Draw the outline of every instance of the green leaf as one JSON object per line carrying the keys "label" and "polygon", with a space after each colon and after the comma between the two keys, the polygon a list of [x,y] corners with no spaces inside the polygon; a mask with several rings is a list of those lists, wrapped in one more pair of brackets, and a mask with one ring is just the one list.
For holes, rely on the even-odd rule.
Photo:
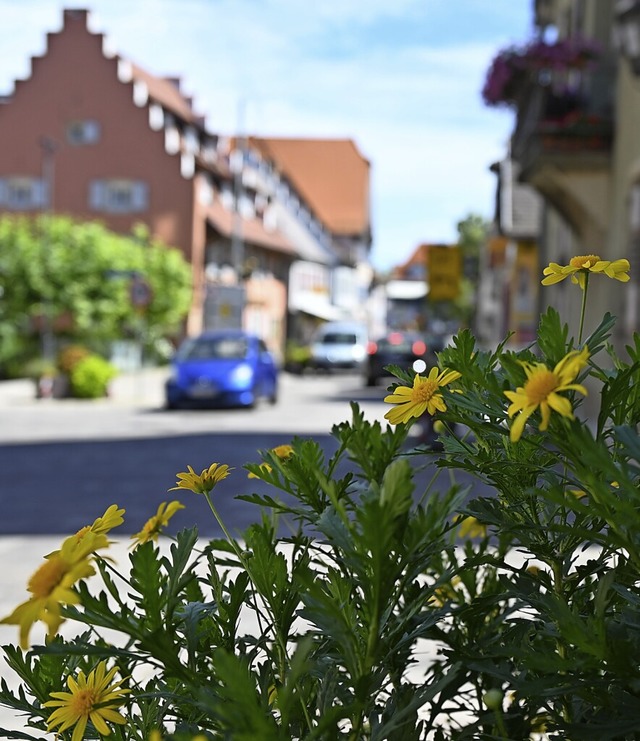
{"label": "green leaf", "polygon": [[131,596],[143,611],[144,619],[147,629],[153,631],[158,629],[163,625],[162,609],[166,601],[165,593],[167,581],[161,571],[161,566],[159,552],[153,543],[147,542],[136,547],[130,555],[131,568],[130,583],[133,592]]}
{"label": "green leaf", "polygon": [[382,510],[382,516],[391,520],[407,513],[413,503],[413,472],[409,463],[406,459],[399,459],[393,461],[387,466],[380,491],[380,506]]}
{"label": "green leaf", "polygon": [[593,356],[602,350],[616,322],[616,318],[611,313],[606,312],[601,322],[594,332],[586,339],[584,344],[589,348],[590,355]]}
{"label": "green leaf", "polygon": [[569,328],[566,323],[562,323],[558,312],[550,306],[545,313],[541,316],[539,324],[537,343],[548,365],[554,366],[572,349],[572,345],[567,342]]}
{"label": "green leaf", "polygon": [[257,694],[255,678],[244,659],[222,649],[218,649],[212,654],[216,677],[219,682],[216,701],[208,700],[213,712],[218,719],[223,729],[228,731],[233,738],[239,741],[254,741],[259,738],[263,741],[279,741],[280,738],[276,723]]}

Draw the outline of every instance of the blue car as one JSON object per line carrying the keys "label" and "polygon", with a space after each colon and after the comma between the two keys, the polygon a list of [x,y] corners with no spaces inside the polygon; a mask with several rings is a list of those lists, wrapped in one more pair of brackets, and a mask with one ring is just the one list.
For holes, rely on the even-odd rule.
{"label": "blue car", "polygon": [[165,386],[167,408],[204,406],[211,407],[253,407],[261,397],[273,404],[277,401],[278,385],[278,368],[274,358],[264,342],[258,336],[239,330],[207,331],[199,336],[186,339],[179,348],[172,362],[172,373]]}

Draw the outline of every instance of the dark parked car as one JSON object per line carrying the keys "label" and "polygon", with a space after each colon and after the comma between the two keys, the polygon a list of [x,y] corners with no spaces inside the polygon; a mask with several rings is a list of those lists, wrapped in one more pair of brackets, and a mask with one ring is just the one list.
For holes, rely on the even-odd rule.
{"label": "dark parked car", "polygon": [[196,406],[253,407],[260,398],[266,398],[272,403],[277,402],[278,380],[278,368],[273,356],[264,343],[259,337],[240,330],[220,330],[206,332],[198,336],[186,339],[178,350],[172,363],[172,374],[166,384],[166,403],[168,408],[177,408],[183,406]]}
{"label": "dark parked car", "polygon": [[383,369],[388,365],[397,365],[404,369],[409,369],[417,359],[426,362],[427,370],[436,364],[437,360],[434,354],[442,349],[443,342],[438,339],[432,339],[413,332],[393,331],[375,341],[369,341],[367,348],[367,356],[364,366],[364,378],[367,386],[375,386],[382,379],[390,378],[391,374]]}

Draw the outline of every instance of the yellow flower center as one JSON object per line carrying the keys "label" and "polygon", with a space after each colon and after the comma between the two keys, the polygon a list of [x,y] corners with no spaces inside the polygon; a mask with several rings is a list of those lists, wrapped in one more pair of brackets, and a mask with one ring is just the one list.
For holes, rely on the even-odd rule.
{"label": "yellow flower center", "polygon": [[426,379],[412,390],[411,401],[417,403],[425,403],[429,401],[438,388],[438,383],[430,379]]}
{"label": "yellow flower center", "polygon": [[70,710],[78,717],[88,716],[93,708],[96,700],[94,688],[84,688],[75,693],[69,704]]}
{"label": "yellow flower center", "polygon": [[572,267],[584,269],[587,262],[588,264],[587,268],[593,265],[601,260],[600,256],[596,255],[588,255],[584,256],[576,256],[570,259],[570,264]]}
{"label": "yellow flower center", "polygon": [[67,565],[59,559],[54,557],[46,561],[33,575],[29,581],[28,586],[28,590],[37,598],[41,598],[48,597],[60,583],[62,579],[67,571]]}
{"label": "yellow flower center", "polygon": [[559,380],[555,374],[549,370],[545,369],[537,372],[527,381],[524,387],[524,391],[530,404],[538,405],[545,400],[558,386]]}

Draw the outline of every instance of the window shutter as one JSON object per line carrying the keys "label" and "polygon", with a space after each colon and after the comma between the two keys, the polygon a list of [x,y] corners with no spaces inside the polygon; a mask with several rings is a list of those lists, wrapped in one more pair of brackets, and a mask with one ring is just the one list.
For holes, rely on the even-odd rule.
{"label": "window shutter", "polygon": [[101,132],[101,127],[99,122],[95,120],[86,120],[85,123],[85,142],[89,144],[95,143],[99,141]]}
{"label": "window shutter", "polygon": [[32,204],[34,208],[43,208],[50,205],[50,200],[51,202],[49,191],[50,190],[49,185],[40,179],[34,179],[32,182],[31,194]]}
{"label": "window shutter", "polygon": [[105,185],[104,181],[98,180],[90,181],[89,190],[89,207],[95,210],[99,210],[105,207]]}
{"label": "window shutter", "polygon": [[139,181],[132,184],[132,211],[146,211],[148,208],[148,187],[147,183]]}

